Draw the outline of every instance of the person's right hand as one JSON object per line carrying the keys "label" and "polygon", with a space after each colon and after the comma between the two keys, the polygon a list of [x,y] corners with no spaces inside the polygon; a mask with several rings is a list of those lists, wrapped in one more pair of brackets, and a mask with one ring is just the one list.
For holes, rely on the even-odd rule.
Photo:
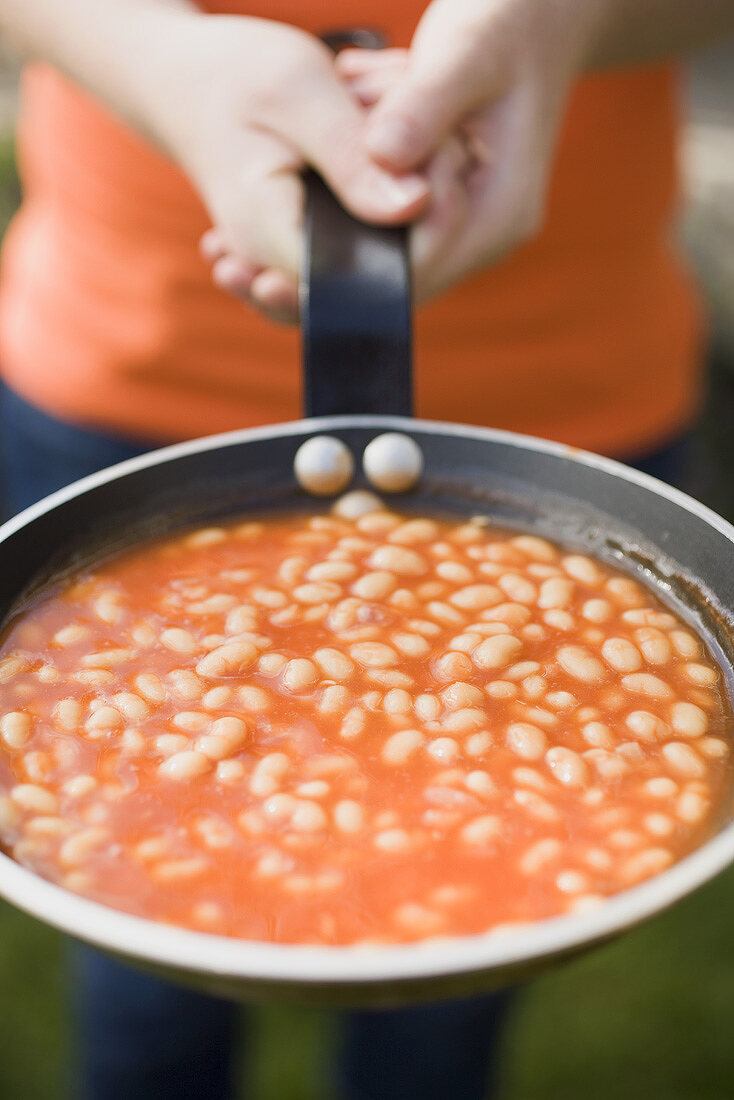
{"label": "person's right hand", "polygon": [[219,285],[246,298],[278,319],[294,319],[297,313],[297,279],[301,256],[302,168],[312,166],[321,174],[346,207],[363,220],[384,224],[407,222],[419,214],[428,202],[429,187],[420,173],[393,173],[377,165],[366,152],[362,134],[366,113],[336,73],[331,53],[317,39],[291,26],[248,17],[196,15],[171,22],[175,40],[168,42],[148,123],[154,135],[185,170],[202,197],[215,226],[201,243],[205,256],[214,261],[213,276]]}

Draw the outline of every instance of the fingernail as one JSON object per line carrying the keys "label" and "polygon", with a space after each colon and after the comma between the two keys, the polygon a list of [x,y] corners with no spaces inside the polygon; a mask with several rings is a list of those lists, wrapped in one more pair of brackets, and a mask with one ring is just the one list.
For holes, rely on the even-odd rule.
{"label": "fingernail", "polygon": [[404,159],[410,155],[415,138],[414,130],[407,122],[399,117],[391,117],[379,118],[367,129],[366,140],[369,149],[374,155],[387,159]]}
{"label": "fingernail", "polygon": [[419,176],[394,177],[381,172],[375,179],[375,187],[378,199],[381,199],[392,208],[400,209],[411,205],[427,197],[429,190],[427,182]]}

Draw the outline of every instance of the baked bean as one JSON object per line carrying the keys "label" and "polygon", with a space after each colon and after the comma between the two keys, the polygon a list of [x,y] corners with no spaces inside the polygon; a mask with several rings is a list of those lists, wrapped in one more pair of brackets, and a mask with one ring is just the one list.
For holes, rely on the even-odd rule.
{"label": "baked bean", "polygon": [[0,735],[7,746],[12,749],[19,749],[25,746],[32,734],[32,720],[30,715],[24,712],[16,711],[11,711],[4,714],[0,720]]}
{"label": "baked bean", "polygon": [[63,842],[59,850],[59,860],[62,866],[69,867],[78,865],[84,862],[92,850],[105,843],[109,838],[109,830],[101,827],[92,827],[78,832]]}
{"label": "baked bean", "polygon": [[105,733],[120,727],[122,723],[122,717],[120,713],[116,708],[104,705],[96,709],[85,722],[85,728],[89,736],[98,736]]}
{"label": "baked bean", "polygon": [[671,645],[666,635],[660,630],[653,627],[644,627],[635,631],[635,638],[643,656],[648,663],[654,665],[660,665],[668,663],[672,658],[673,653]]}
{"label": "baked bean", "polygon": [[365,712],[362,708],[356,707],[352,707],[345,715],[340,727],[340,735],[343,740],[352,740],[358,737],[365,730],[367,720]]}
{"label": "baked bean", "polygon": [[671,724],[674,732],[684,737],[693,738],[701,737],[708,729],[708,718],[704,710],[694,704],[685,702],[675,702],[671,708]]}
{"label": "baked bean", "polygon": [[141,673],[134,677],[133,684],[137,691],[146,699],[150,702],[158,704],[164,702],[166,695],[165,689],[161,680],[156,674],[150,673]]}
{"label": "baked bean", "polygon": [[601,648],[604,659],[611,668],[618,672],[625,673],[633,673],[642,668],[643,660],[641,653],[632,642],[624,638],[614,637],[604,642]]}
{"label": "baked bean", "polygon": [[308,690],[318,679],[318,671],[313,662],[306,658],[296,658],[289,661],[286,665],[283,672],[283,683],[289,691],[298,692]]}
{"label": "baked bean", "polygon": [[503,595],[499,588],[488,584],[473,584],[459,589],[450,596],[449,602],[461,610],[480,611],[498,604],[502,601]]}
{"label": "baked bean", "polygon": [[286,754],[277,752],[262,757],[254,767],[250,780],[250,791],[255,797],[262,798],[267,797],[275,792],[278,788],[282,779],[290,767],[290,759]]}
{"label": "baked bean", "polygon": [[244,764],[238,760],[223,760],[217,763],[216,772],[216,777],[220,782],[229,783],[235,783],[240,781],[244,778],[245,772]]}
{"label": "baked bean", "polygon": [[257,663],[257,668],[258,672],[265,676],[272,677],[278,676],[283,670],[287,663],[287,659],[283,654],[277,653],[265,653],[259,659]]}
{"label": "baked bean", "polygon": [[661,872],[671,864],[673,858],[671,852],[667,849],[659,847],[647,849],[630,858],[623,867],[622,872],[623,881],[635,882]]}
{"label": "baked bean", "polygon": [[483,847],[495,840],[501,832],[502,826],[500,818],[495,815],[484,814],[474,818],[461,828],[461,837],[464,842],[470,845]]}
{"label": "baked bean", "polygon": [[337,681],[349,679],[354,671],[354,664],[347,656],[337,649],[325,647],[317,650],[314,654],[314,659],[324,675],[330,679]]}
{"label": "baked bean", "polygon": [[338,713],[344,711],[347,707],[351,698],[349,691],[343,685],[330,685],[325,688],[321,694],[318,706],[319,711],[324,714]]}
{"label": "baked bean", "polygon": [[462,707],[447,714],[443,720],[442,724],[445,729],[452,732],[465,733],[480,728],[486,724],[486,715],[482,709],[474,707]]}
{"label": "baked bean", "polygon": [[688,681],[697,686],[707,687],[716,683],[718,676],[717,672],[712,668],[700,663],[689,663],[682,666],[681,670]]}
{"label": "baked bean", "polygon": [[[264,714],[271,710],[272,704],[272,698],[265,689],[247,684],[238,689],[237,695],[241,706],[245,711],[257,714]],[[225,688],[217,688],[206,694],[202,701],[204,705],[214,709],[220,706],[224,706],[229,702],[230,694],[215,697],[216,692],[230,692]]]}
{"label": "baked bean", "polygon": [[508,747],[515,755],[527,760],[538,760],[544,755],[547,745],[547,737],[543,730],[529,723],[519,722],[510,725],[507,730],[506,738]]}
{"label": "baked bean", "polygon": [[642,710],[636,710],[627,715],[625,722],[626,726],[641,740],[646,741],[663,740],[669,733],[669,728],[665,722],[656,715],[648,711]]}
{"label": "baked bean", "polygon": [[659,677],[649,673],[640,672],[623,676],[622,683],[627,690],[634,693],[646,695],[657,700],[667,700],[673,696],[672,690],[668,684]]}
{"label": "baked bean", "polygon": [[394,766],[400,766],[406,763],[410,758],[421,746],[425,740],[423,733],[415,729],[407,729],[394,734],[386,740],[382,747],[381,758],[384,763]]}
{"label": "baked bean", "polygon": [[427,749],[428,754],[434,759],[443,763],[448,763],[456,758],[460,752],[459,744],[453,738],[445,737],[441,737],[429,742]]}
{"label": "baked bean", "polygon": [[213,650],[197,662],[196,673],[207,680],[240,673],[252,665],[258,659],[258,650],[251,642],[241,641],[227,643]]}
{"label": "baked bean", "polygon": [[36,784],[26,783],[14,786],[10,792],[11,799],[20,808],[34,813],[47,814],[55,814],[58,809],[58,799],[52,792]]}
{"label": "baked bean", "polygon": [[610,728],[607,724],[595,721],[585,723],[581,730],[582,735],[587,744],[595,748],[610,749],[614,748],[615,744],[615,738]]}
{"label": "baked bean", "polygon": [[382,851],[389,852],[404,852],[410,850],[412,846],[411,840],[409,835],[404,829],[394,828],[395,829],[384,830],[376,834],[374,838],[374,846]]}
{"label": "baked bean", "polygon": [[459,652],[449,652],[444,654],[435,661],[433,666],[435,677],[441,681],[456,681],[468,676],[473,672],[472,662],[466,654]]}
{"label": "baked bean", "polygon": [[393,648],[383,643],[373,642],[369,642],[355,645],[350,648],[350,656],[359,664],[371,668],[388,668],[398,664],[398,656]]}
{"label": "baked bean", "polygon": [[580,646],[567,645],[560,648],[557,652],[557,661],[561,668],[572,677],[584,683],[593,684],[601,683],[605,677],[605,671],[601,662],[586,649]]}
{"label": "baked bean", "polygon": [[441,561],[436,567],[435,571],[437,575],[443,579],[455,584],[468,585],[473,581],[474,577],[472,570],[459,562],[453,561]]}
{"label": "baked bean", "polygon": [[563,711],[573,709],[578,705],[578,701],[574,695],[566,691],[555,691],[547,693],[546,698],[546,702],[549,706],[558,711]]}
{"label": "baked bean", "polygon": [[211,768],[211,761],[207,756],[200,752],[192,750],[186,750],[172,755],[159,766],[159,771],[162,776],[179,781],[191,780],[206,773]]}
{"label": "baked bean", "polygon": [[677,656],[687,659],[695,658],[701,656],[701,646],[698,640],[693,635],[686,631],[678,630],[672,630],[669,635],[670,642]]}
{"label": "baked bean", "polygon": [[572,605],[575,593],[573,581],[560,577],[553,577],[544,581],[541,585],[537,602],[539,607],[547,610],[556,609],[564,610]]}
{"label": "baked bean", "polygon": [[613,611],[612,605],[607,600],[599,598],[594,598],[585,601],[581,609],[582,617],[593,623],[601,624],[606,622],[612,617]]}
{"label": "baked bean", "polygon": [[645,601],[645,597],[637,584],[627,578],[619,577],[613,577],[606,582],[606,590],[616,601],[624,607],[631,608],[640,608]]}
{"label": "baked bean", "polygon": [[686,743],[672,741],[663,746],[662,753],[665,759],[674,771],[681,776],[692,778],[702,778],[706,773],[705,764],[696,751]]}
{"label": "baked bean", "polygon": [[469,683],[462,681],[457,681],[442,690],[440,694],[441,699],[447,709],[452,710],[480,705],[483,700],[483,694],[480,689]]}
{"label": "baked bean", "polygon": [[522,648],[522,643],[515,637],[509,634],[505,634],[487,638],[473,651],[472,656],[474,664],[483,669],[500,668],[507,665],[518,656]]}
{"label": "baked bean", "polygon": [[687,824],[698,824],[706,815],[710,806],[710,801],[696,791],[687,790],[680,795],[676,803],[676,812],[679,819]]}
{"label": "baked bean", "polygon": [[497,789],[489,774],[482,770],[473,770],[465,776],[465,784],[468,790],[477,795],[483,798],[490,798],[497,794]]}
{"label": "baked bean", "polygon": [[112,700],[116,707],[124,716],[129,722],[142,722],[150,715],[150,709],[144,700],[137,694],[130,692],[121,692],[113,695]]}
{"label": "baked bean", "polygon": [[434,721],[438,718],[441,712],[441,705],[438,699],[435,695],[425,693],[418,696],[415,700],[413,707],[416,717],[425,722]]}
{"label": "baked bean", "polygon": [[411,695],[406,690],[398,688],[394,688],[386,693],[382,701],[383,708],[388,714],[399,715],[404,715],[409,713],[413,706],[413,700]]}
{"label": "baked bean", "polygon": [[588,772],[587,766],[580,756],[572,750],[561,746],[554,746],[546,752],[545,759],[553,775],[561,784],[571,787],[583,786],[587,780]]}
{"label": "baked bean", "polygon": [[391,635],[391,641],[398,651],[409,658],[420,658],[428,655],[431,651],[431,645],[422,635],[403,632],[397,632]]}
{"label": "baked bean", "polygon": [[375,570],[406,575],[420,576],[426,573],[428,569],[425,559],[417,552],[401,546],[386,545],[376,548],[368,560],[368,564]]}
{"label": "baked bean", "polygon": [[536,536],[520,535],[510,539],[510,545],[516,548],[529,558],[536,561],[548,563],[558,561],[558,552],[554,546],[546,540]]}
{"label": "baked bean", "polygon": [[53,642],[57,645],[62,647],[76,644],[83,640],[89,636],[89,629],[82,624],[76,623],[67,626],[58,631],[53,637]]}
{"label": "baked bean", "polygon": [[161,642],[166,648],[178,653],[185,655],[192,655],[197,651],[199,647],[195,637],[191,632],[181,628],[170,628],[163,631],[160,637]]}

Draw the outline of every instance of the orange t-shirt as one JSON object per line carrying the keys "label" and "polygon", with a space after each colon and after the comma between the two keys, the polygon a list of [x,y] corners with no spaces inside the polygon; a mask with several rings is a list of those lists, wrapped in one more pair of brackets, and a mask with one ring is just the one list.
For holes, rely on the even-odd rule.
{"label": "orange t-shirt", "polygon": [[[28,399],[57,416],[139,438],[176,439],[300,416],[301,377],[298,333],[273,325],[211,284],[208,268],[198,256],[198,240],[210,219],[181,171],[93,100],[49,67],[33,65],[24,74],[19,140],[24,200],[4,244],[0,290],[0,360],[7,383]],[[580,82],[571,98],[558,150],[544,229],[535,240],[422,309],[416,316],[416,403],[418,415],[519,430],[610,453],[642,452],[682,429],[694,410],[699,369],[700,319],[696,294],[669,240],[676,193],[677,74],[669,65],[597,74]],[[304,0],[246,3],[247,13],[296,23],[315,33],[338,26],[368,25],[385,28],[395,44],[407,44],[424,5],[416,0],[343,0],[315,5]],[[244,10],[241,0],[217,9]]]}

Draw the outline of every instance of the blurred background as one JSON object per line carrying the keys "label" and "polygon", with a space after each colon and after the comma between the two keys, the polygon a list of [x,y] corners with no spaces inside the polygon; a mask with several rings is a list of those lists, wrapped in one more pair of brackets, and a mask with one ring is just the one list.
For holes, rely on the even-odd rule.
{"label": "blurred background", "polygon": [[[734,1095],[734,935],[734,873],[729,873],[675,910],[622,940],[553,972],[518,992],[505,1038],[500,1100],[728,1100]],[[703,55],[691,69],[686,92],[688,123],[681,151],[685,184],[680,233],[704,288],[711,315],[711,371],[707,408],[697,437],[688,488],[691,493],[734,521],[734,48]],[[20,1100],[60,1100],[67,1095],[70,1057],[63,942],[53,932],[0,903],[0,1096]],[[248,1061],[241,1074],[249,1100],[329,1100],[328,1067],[332,1029],[329,1015],[306,1008],[260,1008],[246,1019]],[[0,233],[4,230],[20,198],[13,153],[13,128],[17,102],[17,66],[0,54]]]}

